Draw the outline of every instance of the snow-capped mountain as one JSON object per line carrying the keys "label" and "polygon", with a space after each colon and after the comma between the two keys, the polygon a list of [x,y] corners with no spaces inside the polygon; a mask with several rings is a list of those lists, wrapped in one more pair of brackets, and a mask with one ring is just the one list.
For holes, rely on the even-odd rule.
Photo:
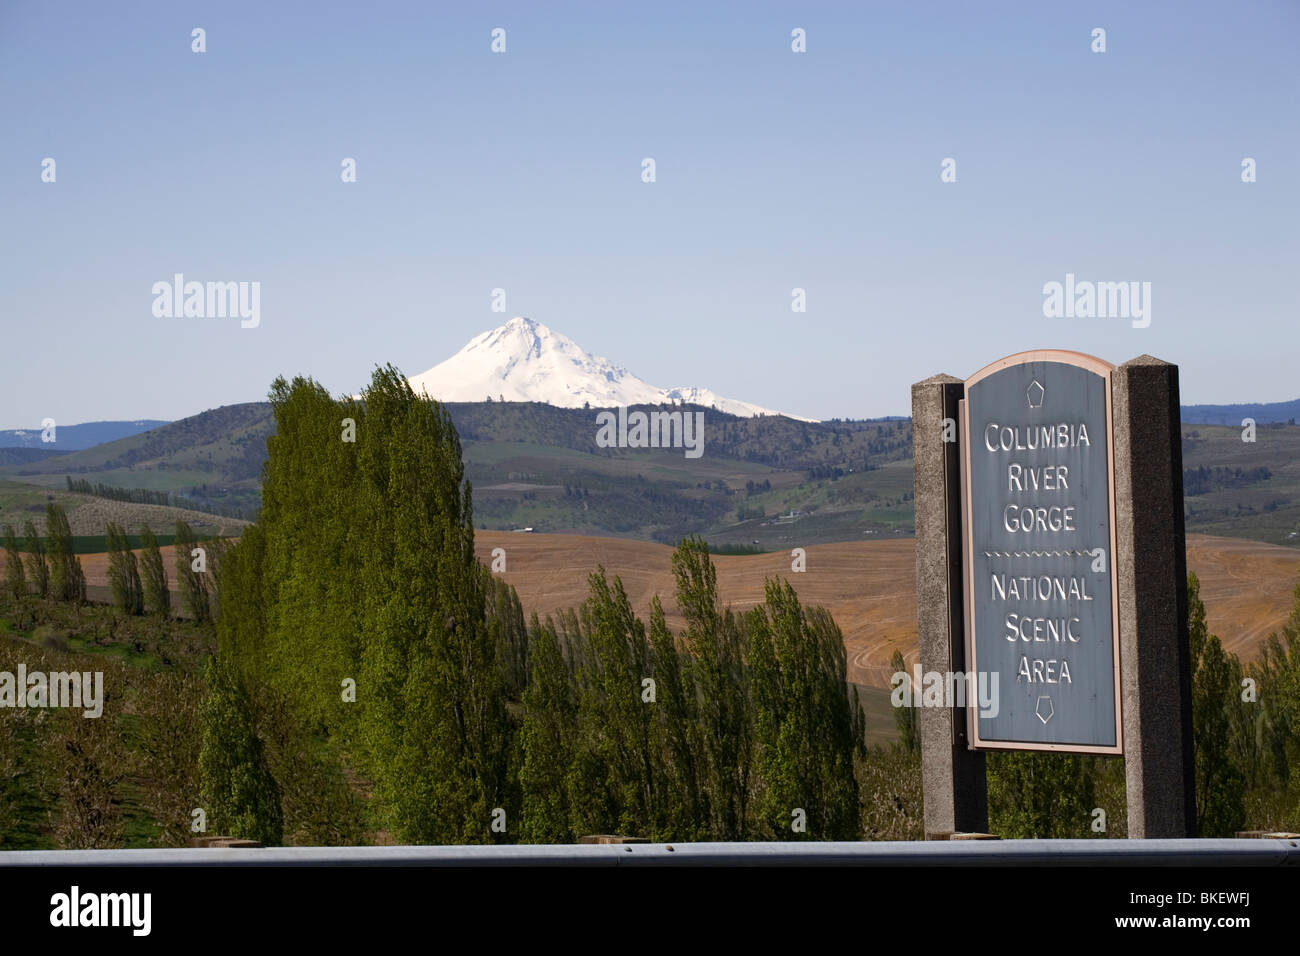
{"label": "snow-capped mountain", "polygon": [[784,414],[746,402],[719,397],[709,389],[694,387],[661,388],[650,384],[604,358],[590,354],[567,337],[529,318],[516,317],[499,327],[475,337],[454,356],[409,380],[413,389],[439,401],[476,402],[487,400],[538,401],[561,407],[581,407],[586,403],[599,409],[623,405],[688,403],[715,408],[721,412],[744,417]]}

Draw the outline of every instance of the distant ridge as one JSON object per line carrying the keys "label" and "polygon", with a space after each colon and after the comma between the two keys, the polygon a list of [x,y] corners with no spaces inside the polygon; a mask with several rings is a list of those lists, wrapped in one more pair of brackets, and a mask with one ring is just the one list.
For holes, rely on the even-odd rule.
{"label": "distant ridge", "polygon": [[41,448],[56,454],[84,450],[106,442],[114,441],[145,432],[170,423],[163,420],[138,420],[134,421],[102,421],[71,425],[57,425],[54,434],[55,442],[43,442],[42,437],[43,429],[39,426],[28,429],[19,429],[0,431],[0,448]]}
{"label": "distant ridge", "polygon": [[27,464],[44,460],[68,453],[71,449],[53,450],[48,446],[44,448],[9,447],[0,447],[0,466],[15,464]]}
{"label": "distant ridge", "polygon": [[1204,404],[1200,405],[1185,405],[1180,408],[1181,420],[1184,424],[1196,424],[1240,426],[1244,418],[1252,418],[1257,424],[1274,423],[1284,423],[1294,420],[1300,420],[1300,399],[1274,403],[1254,403],[1219,405]]}

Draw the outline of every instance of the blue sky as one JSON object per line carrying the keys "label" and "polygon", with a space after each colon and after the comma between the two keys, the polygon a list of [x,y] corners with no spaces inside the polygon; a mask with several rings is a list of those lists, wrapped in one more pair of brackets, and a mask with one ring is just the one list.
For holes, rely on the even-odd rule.
{"label": "blue sky", "polygon": [[[1300,125],[1300,3],[512,4],[4,3],[0,12],[0,315],[4,328],[2,428],[108,419],[183,417],[214,406],[262,399],[275,375],[310,374],[335,392],[358,389],[378,362],[420,373],[512,315],[529,315],[657,385],[704,385],[723,395],[818,418],[909,413],[909,385],[940,370],[964,377],[998,357],[1032,347],[1072,348],[1119,362],[1146,352],[1180,365],[1184,402],[1279,401],[1299,397]],[[179,271],[189,279],[261,282],[261,325],[244,330],[237,319],[155,318],[151,286]],[[1095,281],[1150,281],[1152,321],[1044,318],[1042,286],[1069,273]],[[357,159],[357,183],[340,182],[342,158]],[[507,53],[490,53],[492,28],[506,29]],[[206,29],[207,53],[191,53],[191,28]],[[1258,182],[1241,183],[1242,158],[1256,159]],[[791,288],[806,289],[807,313],[791,312]],[[944,158],[957,159],[957,182],[939,182]],[[507,289],[507,314],[490,311],[495,287]],[[1092,28],[1106,29],[1106,53],[1090,51]],[[641,182],[642,158],[655,158],[657,182]],[[806,30],[807,53],[791,52],[793,28]],[[43,158],[56,159],[57,182],[41,182]]]}

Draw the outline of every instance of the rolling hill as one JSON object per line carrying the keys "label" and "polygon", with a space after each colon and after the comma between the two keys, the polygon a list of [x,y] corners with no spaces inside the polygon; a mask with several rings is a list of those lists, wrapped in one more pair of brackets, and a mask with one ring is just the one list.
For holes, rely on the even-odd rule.
{"label": "rolling hill", "polygon": [[61,505],[67,513],[73,535],[79,539],[102,539],[109,521],[120,523],[133,535],[146,523],[157,533],[168,534],[174,529],[176,520],[184,520],[200,535],[235,535],[248,523],[242,520],[175,507],[125,502],[0,479],[0,529],[10,523],[20,535],[25,521],[31,519],[38,532],[44,533],[46,503],[53,502]]}
{"label": "rolling hill", "polygon": [[[672,544],[688,533],[704,534],[716,545],[776,550],[793,546],[910,535],[912,526],[911,424],[906,420],[802,422],[779,416],[736,417],[705,409],[705,454],[689,460],[680,449],[599,448],[594,410],[562,408],[535,402],[478,402],[447,405],[462,440],[467,475],[474,486],[475,521],[485,531],[534,526],[538,531],[625,537]],[[0,466],[0,478],[61,490],[68,475],[126,488],[145,488],[182,495],[197,507],[248,518],[258,505],[260,473],[273,420],[267,403],[250,403],[220,408],[87,450]],[[1188,531],[1300,545],[1300,426],[1259,424],[1253,442],[1243,441],[1240,426],[1187,425],[1183,427],[1184,481]]]}

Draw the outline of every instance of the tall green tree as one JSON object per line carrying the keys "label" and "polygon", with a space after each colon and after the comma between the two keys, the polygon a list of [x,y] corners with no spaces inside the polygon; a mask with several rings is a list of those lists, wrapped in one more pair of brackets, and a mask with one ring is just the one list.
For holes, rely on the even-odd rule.
{"label": "tall green tree", "polygon": [[1258,719],[1260,738],[1260,787],[1271,803],[1269,828],[1300,829],[1300,775],[1294,771],[1300,764],[1300,583],[1295,587],[1295,603],[1280,636],[1275,632],[1267,638],[1252,672],[1258,683],[1258,706],[1262,712]]}
{"label": "tall green tree", "polygon": [[5,569],[4,589],[15,600],[21,599],[27,596],[28,591],[22,558],[14,529],[11,524],[6,524],[4,531]]}
{"label": "tall green tree", "polygon": [[201,562],[206,566],[206,548],[199,546],[191,527],[185,521],[177,520],[175,546],[177,578],[182,606],[188,616],[199,624],[211,619],[207,571],[196,570],[195,562]]}
{"label": "tall green tree", "polygon": [[157,540],[149,526],[145,525],[141,530],[140,573],[144,606],[149,613],[166,618],[170,616],[170,596],[166,572]]}
{"label": "tall green tree", "polygon": [[114,604],[128,615],[141,615],[144,611],[144,594],[136,558],[124,528],[120,525],[110,522],[106,529],[106,544],[109,564],[108,577]]}
{"label": "tall green tree", "polygon": [[487,579],[474,557],[471,494],[464,476],[459,441],[445,408],[413,393],[402,374],[390,366],[377,370],[360,399],[335,399],[310,379],[275,380],[270,395],[276,430],[269,439],[260,519],[219,562],[219,652],[249,685],[252,698],[281,701],[294,712],[284,725],[310,727],[334,737],[373,783],[373,803],[380,823],[405,842],[459,843],[517,839],[518,782],[511,779],[516,727],[507,710],[507,697],[523,691],[519,621],[508,595],[500,591],[489,623]]}
{"label": "tall green tree", "polygon": [[1244,798],[1245,778],[1232,756],[1231,711],[1242,706],[1239,683],[1234,683],[1234,670],[1217,637],[1208,632],[1205,608],[1199,596],[1199,579],[1190,572],[1187,578],[1190,646],[1192,671],[1193,734],[1197,823],[1200,835],[1210,837],[1228,837],[1241,828],[1245,818]]}
{"label": "tall green tree", "polygon": [[657,837],[664,840],[700,840],[709,837],[709,805],[706,793],[707,781],[702,777],[704,766],[700,719],[700,705],[689,657],[669,629],[660,599],[656,594],[651,603],[649,634],[653,652],[657,698],[658,734],[663,763],[660,806],[656,818]]}
{"label": "tall green tree", "polygon": [[672,556],[676,601],[685,622],[684,645],[688,653],[691,681],[697,693],[702,791],[708,795],[706,811],[712,838],[720,840],[744,840],[750,836],[750,803],[752,786],[754,718],[747,671],[744,664],[744,639],[733,613],[721,610],[716,583],[716,572],[710,559],[706,542],[697,536],[683,540]]}
{"label": "tall green tree", "polygon": [[[301,377],[290,383],[282,378],[273,383],[270,396],[276,432],[268,439],[258,536],[234,549],[244,553],[240,572],[222,571],[221,598],[223,618],[228,598],[264,621],[261,634],[247,629],[245,639],[259,642],[258,677],[300,709],[305,722],[354,739],[370,692],[360,687],[356,703],[343,703],[340,688],[344,680],[361,681],[361,649],[374,622],[366,618],[366,609],[375,607],[362,574],[365,564],[392,550],[393,543],[376,542],[382,532],[368,526],[372,514],[382,510],[384,465],[363,477],[358,437],[366,437],[364,406],[350,399],[336,400],[320,385]],[[248,585],[244,595],[226,594],[237,578]],[[238,628],[249,615],[241,612]],[[229,567],[234,551],[223,562]]]}
{"label": "tall green tree", "polygon": [[542,625],[534,614],[530,623],[530,650],[528,684],[524,694],[524,719],[520,738],[523,754],[520,782],[522,790],[522,839],[529,843],[569,843],[582,834],[573,833],[573,814],[570,790],[570,772],[573,765],[578,708],[574,678],[553,622],[549,619]]}
{"label": "tall green tree", "polygon": [[402,373],[389,366],[377,370],[354,413],[361,507],[352,512],[362,523],[353,530],[364,543],[359,577],[364,611],[361,669],[363,736],[373,762],[376,796],[394,832],[404,841],[440,843],[477,843],[511,838],[507,817],[505,834],[492,828],[509,801],[506,773],[512,739],[505,708],[505,677],[497,659],[497,647],[485,623],[483,580],[474,554],[471,491],[464,475],[460,442],[445,406],[415,395]]}
{"label": "tall green tree", "polygon": [[29,518],[24,525],[24,541],[27,563],[27,576],[31,581],[37,596],[43,600],[51,596],[50,570],[44,541]]}
{"label": "tall green tree", "polygon": [[582,829],[636,834],[652,832],[662,774],[654,731],[655,701],[651,699],[653,659],[644,624],[636,616],[620,579],[609,582],[602,567],[589,577],[590,595],[582,610],[583,630],[587,638],[587,654],[581,665],[582,704],[579,722],[587,756],[599,770],[600,781],[593,781],[588,790],[606,794],[605,815],[588,820]]}
{"label": "tall green tree", "polygon": [[65,510],[59,504],[51,502],[46,505],[46,533],[50,572],[50,587],[55,600],[79,604],[85,601],[85,579],[79,559],[75,553],[72,534]]}
{"label": "tall green tree", "polygon": [[219,660],[210,660],[205,676],[209,692],[200,709],[202,742],[199,758],[200,783],[209,830],[271,845],[279,845],[283,839],[283,818],[279,788],[268,767],[263,741],[256,734],[252,706],[247,693],[230,667]]}
{"label": "tall green tree", "polygon": [[259,523],[245,528],[238,543],[227,555],[221,564],[220,595],[220,613],[217,619],[218,657],[226,661],[247,687],[256,687],[259,680],[271,682],[271,672],[275,664],[273,651],[268,648],[271,642],[265,591],[272,585],[265,577],[265,556],[266,534]]}
{"label": "tall green tree", "polygon": [[[901,748],[908,753],[915,754],[920,752],[919,709],[911,706],[895,707],[895,720]],[[899,650],[894,650],[890,660],[891,672],[907,674],[905,659]]]}
{"label": "tall green tree", "polygon": [[744,618],[750,641],[758,750],[758,772],[764,783],[758,814],[768,838],[841,840],[859,837],[858,789],[851,757],[859,745],[853,738],[858,725],[850,707],[846,676],[847,664],[842,635],[824,607],[803,608],[789,582],[773,578],[767,582],[765,602]]}
{"label": "tall green tree", "polygon": [[528,628],[525,622],[523,609],[514,587],[483,568],[483,587],[486,601],[485,610],[487,625],[497,649],[497,657],[505,676],[507,693],[512,700],[520,700],[527,684],[528,666]]}

